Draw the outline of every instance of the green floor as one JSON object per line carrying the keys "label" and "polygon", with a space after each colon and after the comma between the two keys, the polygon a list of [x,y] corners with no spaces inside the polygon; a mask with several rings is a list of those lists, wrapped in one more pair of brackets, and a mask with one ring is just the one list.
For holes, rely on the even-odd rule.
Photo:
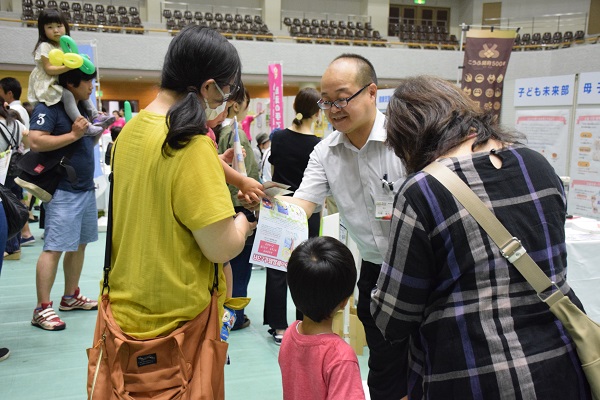
{"label": "green floor", "polygon": [[[85,349],[91,345],[96,316],[96,311],[59,312],[57,307],[65,285],[60,266],[52,293],[56,311],[67,324],[66,331],[50,332],[31,326],[30,322],[36,302],[35,275],[35,266],[43,245],[37,223],[31,227],[37,241],[33,246],[23,248],[21,260],[4,262],[0,279],[0,347],[8,347],[11,351],[11,357],[0,363],[0,400],[70,399],[79,400],[86,398],[86,376],[87,360]],[[252,301],[246,311],[252,322],[248,328],[231,333],[229,352],[232,363],[225,367],[226,399],[265,400],[282,398],[281,378],[277,360],[279,348],[267,332],[267,327],[262,325],[262,311],[264,298],[265,270],[253,270],[249,288]],[[80,283],[82,293],[89,297],[98,296],[104,258],[105,233],[101,233],[99,241],[88,246],[85,263]],[[362,376],[366,380],[368,351],[366,347],[363,355],[358,357]],[[288,322],[292,323],[294,316],[293,302],[288,298]]]}

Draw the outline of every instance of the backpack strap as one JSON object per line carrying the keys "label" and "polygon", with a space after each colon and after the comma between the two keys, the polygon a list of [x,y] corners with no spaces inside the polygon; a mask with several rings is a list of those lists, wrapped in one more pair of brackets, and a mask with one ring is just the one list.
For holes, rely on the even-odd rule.
{"label": "backpack strap", "polygon": [[[8,131],[8,127],[1,123],[0,124],[0,133],[8,144],[8,147],[11,147],[16,150],[18,149],[18,145],[19,141],[18,140],[20,132],[20,129],[18,124],[16,121],[14,122],[15,130],[17,130],[17,139],[15,140],[14,136]],[[9,148],[5,149],[6,150]]]}

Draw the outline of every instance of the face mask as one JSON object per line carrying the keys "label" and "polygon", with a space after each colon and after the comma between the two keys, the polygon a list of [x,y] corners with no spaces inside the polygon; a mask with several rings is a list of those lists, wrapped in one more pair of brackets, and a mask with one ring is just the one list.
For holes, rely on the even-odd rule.
{"label": "face mask", "polygon": [[218,107],[214,109],[210,108],[208,100],[205,99],[205,105],[206,103],[205,111],[207,120],[212,120],[216,118],[217,116],[225,111],[226,103],[221,103]]}

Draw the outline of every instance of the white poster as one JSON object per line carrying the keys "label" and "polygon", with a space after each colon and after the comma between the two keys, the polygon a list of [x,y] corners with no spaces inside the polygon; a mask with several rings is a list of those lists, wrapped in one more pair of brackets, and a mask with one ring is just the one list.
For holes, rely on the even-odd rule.
{"label": "white poster", "polygon": [[392,96],[395,90],[396,89],[378,89],[377,92],[377,96],[376,105],[379,111],[380,111],[385,114],[387,110],[387,107]]}
{"label": "white poster", "polygon": [[598,219],[600,218],[600,108],[576,110],[570,171],[571,179],[568,202],[569,213],[575,215]]}
{"label": "white poster", "polygon": [[516,112],[516,119],[515,128],[520,132],[526,135],[528,147],[537,151],[544,155],[553,167],[559,176],[563,176],[567,175],[568,160],[568,145],[569,139],[568,132],[570,111],[566,109],[558,110],[520,110]]}

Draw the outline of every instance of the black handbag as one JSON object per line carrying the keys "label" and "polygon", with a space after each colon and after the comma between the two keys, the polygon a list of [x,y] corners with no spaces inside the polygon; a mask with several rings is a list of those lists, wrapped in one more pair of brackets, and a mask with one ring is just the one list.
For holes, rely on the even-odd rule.
{"label": "black handbag", "polygon": [[7,175],[13,177],[18,176],[21,170],[18,166],[18,162],[23,155],[23,154],[18,151],[19,147],[20,139],[20,130],[19,126],[16,122],[14,125],[16,133],[16,139],[13,131],[12,135],[3,124],[0,124],[0,133],[8,144],[9,148],[12,148],[11,157],[8,168]]}
{"label": "black handbag", "polygon": [[20,186],[39,199],[44,202],[49,202],[57,188],[61,180],[66,176],[71,183],[75,184],[77,180],[76,172],[70,163],[69,159],[75,148],[72,144],[64,148],[62,154],[55,152],[37,152],[31,151],[23,155],[17,164],[22,170],[20,174],[15,179],[15,183]]}
{"label": "black handbag", "polygon": [[0,197],[5,212],[8,225],[8,239],[10,239],[17,235],[22,229],[29,217],[29,213],[28,209],[11,191],[11,190],[0,184]]}

